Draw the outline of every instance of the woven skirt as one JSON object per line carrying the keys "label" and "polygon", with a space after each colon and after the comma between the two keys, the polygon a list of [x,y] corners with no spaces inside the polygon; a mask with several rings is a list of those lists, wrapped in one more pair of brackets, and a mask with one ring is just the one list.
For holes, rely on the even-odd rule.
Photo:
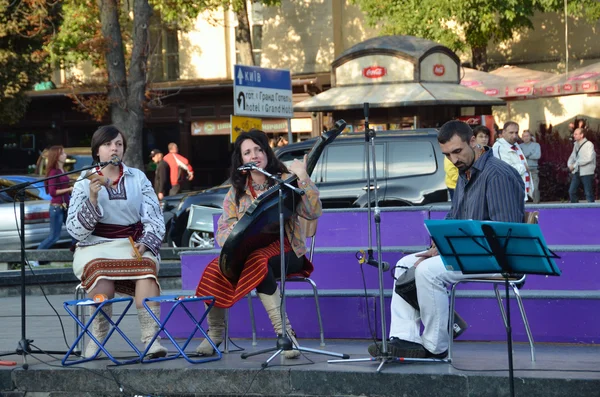
{"label": "woven skirt", "polygon": [[[222,274],[219,265],[219,258],[213,259],[207,266],[200,280],[196,290],[196,296],[215,296],[215,307],[228,308],[244,297],[261,283],[267,275],[268,269],[268,262],[270,258],[280,255],[280,245],[279,241],[275,241],[267,246],[253,251],[246,261],[238,282],[234,284]],[[312,263],[304,256],[304,265],[302,271],[296,274],[306,277],[310,275],[314,269]],[[284,252],[289,252],[293,250],[286,237],[284,245]]]}
{"label": "woven skirt", "polygon": [[129,239],[117,239],[83,247],[79,246],[75,249],[73,260],[73,267],[75,275],[81,282],[83,288],[88,292],[92,290],[100,279],[114,280],[115,286],[115,291],[119,293],[134,296],[136,280],[148,278],[154,279],[159,286],[158,280],[159,262],[149,249],[145,251],[141,260],[132,257],[132,246]]}

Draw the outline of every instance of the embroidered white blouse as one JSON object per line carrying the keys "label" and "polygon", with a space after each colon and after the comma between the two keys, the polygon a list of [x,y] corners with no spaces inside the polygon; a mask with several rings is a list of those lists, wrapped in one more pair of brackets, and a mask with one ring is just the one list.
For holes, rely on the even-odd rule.
{"label": "embroidered white blouse", "polygon": [[128,167],[123,163],[123,174],[118,183],[101,189],[98,195],[98,205],[94,208],[89,199],[89,179],[81,178],[75,183],[73,192],[71,197],[66,225],[68,231],[72,237],[79,241],[78,245],[83,246],[98,244],[112,240],[107,238],[96,236],[92,234],[98,222],[124,226],[134,224],[140,221],[143,225],[143,236],[136,241],[143,243],[158,258],[165,231],[165,226],[162,211],[151,183],[143,172],[137,169]]}

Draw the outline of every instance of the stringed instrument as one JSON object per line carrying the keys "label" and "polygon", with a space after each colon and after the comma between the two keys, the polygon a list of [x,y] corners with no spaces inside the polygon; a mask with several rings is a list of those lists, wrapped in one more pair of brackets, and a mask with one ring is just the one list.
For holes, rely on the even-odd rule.
{"label": "stringed instrument", "polygon": [[[255,250],[266,246],[279,239],[279,189],[276,184],[257,198],[250,206],[234,227],[224,244],[222,248],[219,260],[219,266],[222,273],[233,283],[237,283],[247,258]],[[334,128],[323,133],[312,148],[307,156],[306,171],[311,175],[325,147],[335,139],[345,128],[347,123],[343,120],[339,120],[335,124]],[[284,220],[288,220],[295,211],[295,206],[301,201],[301,197],[289,189],[284,189],[282,193],[283,199],[283,212]],[[298,188],[297,175],[292,175],[284,181]]]}

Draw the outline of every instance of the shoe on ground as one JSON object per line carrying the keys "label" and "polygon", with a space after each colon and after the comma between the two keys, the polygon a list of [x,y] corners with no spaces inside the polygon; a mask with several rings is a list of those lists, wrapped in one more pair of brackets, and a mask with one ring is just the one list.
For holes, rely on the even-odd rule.
{"label": "shoe on ground", "polygon": [[[396,337],[391,337],[387,344],[388,352],[390,356],[408,358],[426,358],[426,351],[422,345],[417,343],[402,340]],[[378,357],[382,355],[383,350],[383,346],[382,342],[378,342],[370,345],[368,349],[369,353],[372,357]]]}

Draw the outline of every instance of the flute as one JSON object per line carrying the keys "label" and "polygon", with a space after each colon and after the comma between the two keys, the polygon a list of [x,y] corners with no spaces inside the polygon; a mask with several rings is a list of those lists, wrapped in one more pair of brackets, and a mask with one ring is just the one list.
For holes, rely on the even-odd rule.
{"label": "flute", "polygon": [[140,260],[140,261],[142,260],[142,256],[139,251],[135,245],[135,243],[132,237],[130,236],[129,235],[129,240],[131,244],[136,257],[136,259]]}

